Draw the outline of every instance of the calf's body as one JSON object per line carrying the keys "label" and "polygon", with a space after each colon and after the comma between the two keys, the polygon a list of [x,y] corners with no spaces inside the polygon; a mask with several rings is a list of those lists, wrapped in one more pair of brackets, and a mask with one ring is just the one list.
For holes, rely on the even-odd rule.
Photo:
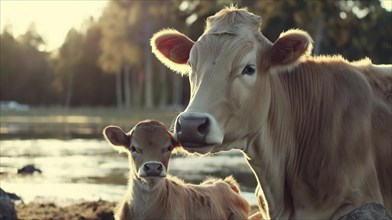
{"label": "calf's body", "polygon": [[185,184],[183,181],[171,176],[167,176],[154,190],[147,190],[139,184],[144,184],[133,180],[133,186],[130,186],[128,194],[118,208],[116,214],[118,219],[209,219],[247,219],[249,206],[245,200],[239,197],[238,193],[234,191],[230,186],[232,180],[228,182],[221,180],[215,180],[211,183],[203,183],[199,185]]}
{"label": "calf's body", "polygon": [[143,121],[138,124],[127,134],[122,131],[119,127],[111,126],[106,127],[104,131],[104,135],[107,141],[120,151],[127,152],[129,156],[130,172],[127,194],[116,210],[116,219],[126,220],[124,219],[247,219],[249,208],[249,203],[239,195],[239,187],[236,181],[231,177],[224,179],[209,179],[199,185],[187,184],[181,180],[173,176],[168,175],[167,171],[170,155],[173,149],[179,147],[177,142],[173,139],[172,135],[161,123],[154,121]]}

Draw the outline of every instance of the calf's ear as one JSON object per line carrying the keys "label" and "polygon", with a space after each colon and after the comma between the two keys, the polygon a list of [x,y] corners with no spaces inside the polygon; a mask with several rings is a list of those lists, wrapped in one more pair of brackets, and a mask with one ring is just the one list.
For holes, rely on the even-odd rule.
{"label": "calf's ear", "polygon": [[270,57],[271,67],[292,68],[299,64],[303,58],[311,54],[312,47],[313,41],[311,37],[305,31],[299,30],[289,30],[288,32],[282,33],[272,46],[270,53]]}
{"label": "calf's ear", "polygon": [[175,147],[173,148],[180,147],[180,142],[178,141],[173,137],[171,138],[172,144],[172,146]]}
{"label": "calf's ear", "polygon": [[189,58],[190,51],[194,44],[194,42],[186,36],[179,32],[175,30],[171,29],[165,29],[167,30],[162,30],[153,35],[150,42],[151,43],[152,51],[159,60],[168,67],[174,71],[182,74],[186,74],[190,69],[190,68],[187,62]]}
{"label": "calf's ear", "polygon": [[107,126],[103,131],[103,135],[107,142],[109,142],[112,146],[115,149],[121,152],[126,152],[129,147],[130,141],[130,136],[127,135],[120,127],[114,126]]}

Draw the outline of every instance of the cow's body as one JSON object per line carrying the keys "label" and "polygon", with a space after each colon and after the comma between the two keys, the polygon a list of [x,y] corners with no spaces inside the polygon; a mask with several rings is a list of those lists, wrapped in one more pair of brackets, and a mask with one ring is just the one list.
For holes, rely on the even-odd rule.
{"label": "cow's body", "polygon": [[304,31],[294,30],[283,33],[276,42],[272,43],[261,34],[258,29],[260,18],[241,9],[223,9],[208,20],[205,33],[195,43],[176,31],[164,31],[156,35],[152,40],[154,52],[161,61],[174,70],[182,72],[190,65],[191,100],[186,110],[177,117],[176,136],[187,150],[201,153],[214,152],[236,148],[243,150],[257,178],[259,185],[257,191],[259,206],[265,217],[281,219],[335,219],[368,202],[382,203],[391,215],[392,146],[392,65],[373,65],[368,59],[351,63],[338,56],[332,57],[310,57],[312,40]]}
{"label": "cow's body", "polygon": [[[278,74],[271,78],[271,102],[267,121],[259,133],[247,141],[245,153],[250,156],[249,163],[258,177],[268,202],[271,218],[291,218],[300,219],[305,217],[313,219],[337,217],[368,202],[376,202],[384,204],[387,209],[391,212],[391,180],[392,166],[390,156],[392,152],[392,134],[391,104],[382,96],[375,95],[373,91],[379,89],[371,87],[365,71],[339,58],[310,59],[301,64],[293,71]],[[263,148],[263,145],[269,145],[274,147],[267,149]],[[384,83],[389,79],[378,78]],[[369,69],[373,69],[369,63]]]}

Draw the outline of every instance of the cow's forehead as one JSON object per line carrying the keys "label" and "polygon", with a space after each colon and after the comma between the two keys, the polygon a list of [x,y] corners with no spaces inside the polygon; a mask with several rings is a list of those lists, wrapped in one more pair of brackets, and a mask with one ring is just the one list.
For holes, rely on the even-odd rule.
{"label": "cow's forehead", "polygon": [[221,34],[217,35],[213,34],[208,34],[202,36],[194,45],[191,51],[190,58],[191,65],[192,65],[200,71],[208,69],[214,65],[218,65],[222,69],[231,69],[236,66],[241,62],[245,55],[254,49],[256,49],[257,40],[253,38],[253,40],[249,35],[241,36],[229,34]]}
{"label": "cow's forehead", "polygon": [[241,54],[248,51],[247,47],[254,45],[260,42],[262,36],[259,28],[261,23],[261,17],[255,15],[249,12],[245,9],[238,9],[234,7],[227,7],[207,19],[205,32],[197,41],[192,49],[190,57],[191,64],[193,65],[202,63],[203,66],[210,64],[208,63],[215,64],[218,62],[224,61],[223,63],[233,62],[235,58],[244,54]]}
{"label": "cow's forehead", "polygon": [[239,9],[232,7],[234,8],[227,8],[223,9],[214,15],[207,18],[206,25],[205,33],[222,33],[226,32],[233,33],[242,33],[244,29],[248,29],[254,31],[258,31],[261,23],[261,17],[253,14],[249,12],[245,9]]}

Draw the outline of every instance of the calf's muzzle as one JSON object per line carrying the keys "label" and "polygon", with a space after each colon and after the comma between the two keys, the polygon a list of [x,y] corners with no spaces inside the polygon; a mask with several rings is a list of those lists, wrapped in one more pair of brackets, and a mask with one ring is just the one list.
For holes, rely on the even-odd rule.
{"label": "calf's muzzle", "polygon": [[139,172],[139,176],[144,177],[165,177],[166,175],[165,169],[163,164],[161,162],[157,162],[153,161],[154,162],[148,162],[144,163],[142,167],[139,169],[143,169]]}

